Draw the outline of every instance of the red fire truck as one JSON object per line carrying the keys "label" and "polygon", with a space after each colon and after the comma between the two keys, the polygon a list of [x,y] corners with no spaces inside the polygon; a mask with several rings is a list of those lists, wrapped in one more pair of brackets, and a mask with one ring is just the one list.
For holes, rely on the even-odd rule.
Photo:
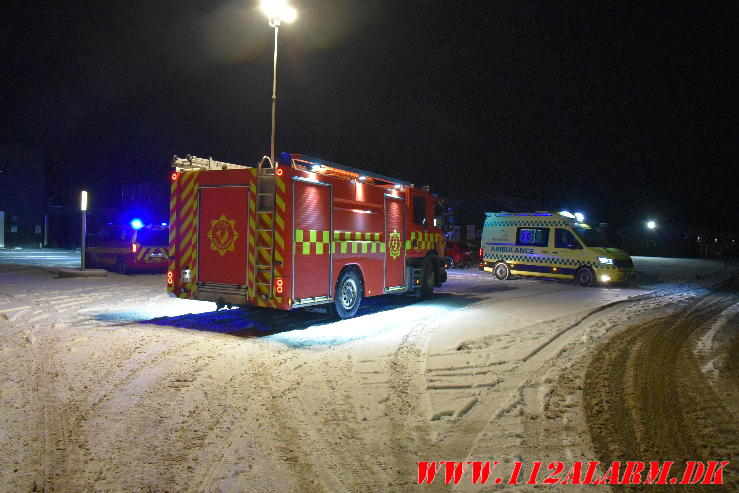
{"label": "red fire truck", "polygon": [[173,158],[171,176],[170,227],[170,252],[167,282],[170,295],[180,298],[213,301],[219,306],[259,306],[288,310],[306,306],[332,303],[336,314],[344,319],[355,315],[363,297],[414,292],[422,297],[428,296],[447,279],[443,264],[444,236],[437,224],[437,199],[428,190],[406,182],[298,154],[282,154],[274,167],[267,156],[254,166],[238,165],[193,157]]}

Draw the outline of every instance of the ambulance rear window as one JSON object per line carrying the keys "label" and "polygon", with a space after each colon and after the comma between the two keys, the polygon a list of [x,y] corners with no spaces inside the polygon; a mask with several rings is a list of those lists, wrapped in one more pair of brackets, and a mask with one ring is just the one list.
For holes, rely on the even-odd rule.
{"label": "ambulance rear window", "polygon": [[521,245],[543,247],[547,247],[549,240],[549,228],[518,228],[516,245]]}
{"label": "ambulance rear window", "polygon": [[136,242],[142,245],[153,246],[165,246],[169,244],[168,234],[168,230],[153,230],[141,229],[138,232]]}

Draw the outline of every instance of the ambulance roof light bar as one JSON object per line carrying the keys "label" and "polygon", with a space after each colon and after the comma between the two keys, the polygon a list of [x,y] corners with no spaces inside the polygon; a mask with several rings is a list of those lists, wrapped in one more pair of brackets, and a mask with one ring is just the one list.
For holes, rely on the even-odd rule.
{"label": "ambulance roof light bar", "polygon": [[[357,178],[361,177],[370,178],[390,184],[397,184],[412,187],[412,183],[405,181],[354,168],[327,161],[321,159],[300,154],[283,154],[283,157],[287,157],[294,163],[304,163],[304,165],[317,165],[338,170],[357,175]],[[281,159],[280,161],[284,163],[285,161]]]}

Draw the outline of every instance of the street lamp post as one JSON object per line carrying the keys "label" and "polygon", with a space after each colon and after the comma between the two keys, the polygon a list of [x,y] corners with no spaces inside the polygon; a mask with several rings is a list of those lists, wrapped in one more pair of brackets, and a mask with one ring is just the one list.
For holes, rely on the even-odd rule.
{"label": "street lamp post", "polygon": [[80,269],[84,271],[86,267],[85,263],[86,229],[86,215],[88,198],[87,195],[87,191],[81,191],[81,201],[80,205],[81,215],[81,245],[80,252],[81,256],[80,261]]}
{"label": "street lamp post", "polygon": [[277,73],[278,35],[280,25],[282,21],[291,22],[296,19],[297,15],[296,10],[289,6],[286,0],[262,0],[260,5],[261,9],[267,16],[269,20],[269,24],[274,30],[274,45],[273,68],[272,102],[271,121],[271,141],[270,158],[273,167],[275,162],[275,145],[276,123],[276,103],[277,99],[276,92]]}

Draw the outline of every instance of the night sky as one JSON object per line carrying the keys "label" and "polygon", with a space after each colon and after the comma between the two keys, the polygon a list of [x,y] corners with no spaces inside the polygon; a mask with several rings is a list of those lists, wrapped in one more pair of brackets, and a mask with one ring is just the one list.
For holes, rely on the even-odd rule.
{"label": "night sky", "polygon": [[[341,0],[293,0],[299,20],[280,29],[277,151],[302,153],[408,180],[451,198],[501,194],[541,199],[555,206],[581,210],[595,220],[623,224],[653,217],[663,222],[739,228],[736,170],[737,114],[731,110],[737,87],[736,2],[660,2]],[[73,202],[77,190],[85,186],[98,198],[125,183],[167,178],[170,156],[187,154],[250,165],[269,152],[272,31],[254,0],[231,2],[9,2],[2,17],[3,61],[2,87],[4,168],[13,168],[17,149],[32,149],[41,155],[46,167],[47,192],[58,202]]]}

